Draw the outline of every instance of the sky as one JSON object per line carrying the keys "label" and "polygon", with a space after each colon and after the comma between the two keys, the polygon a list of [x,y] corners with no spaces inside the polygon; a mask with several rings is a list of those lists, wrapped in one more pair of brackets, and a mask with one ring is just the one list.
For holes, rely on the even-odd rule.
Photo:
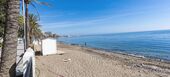
{"label": "sky", "polygon": [[[142,31],[159,30],[170,29],[170,0],[41,0],[39,1],[46,2],[50,5],[49,6],[39,5],[40,4],[35,4],[38,11],[40,15],[40,19],[39,23],[42,25],[42,30],[45,31],[49,31],[57,34],[64,35],[80,35],[97,34],[114,33],[129,32]],[[32,6],[29,6],[30,10],[28,11],[31,13],[37,14]]]}

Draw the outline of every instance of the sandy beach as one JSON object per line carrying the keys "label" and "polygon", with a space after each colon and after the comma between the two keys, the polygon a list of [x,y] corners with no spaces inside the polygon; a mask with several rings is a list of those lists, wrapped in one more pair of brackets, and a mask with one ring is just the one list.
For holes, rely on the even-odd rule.
{"label": "sandy beach", "polygon": [[36,56],[36,77],[170,77],[170,63],[166,62],[159,61],[148,59],[143,58],[139,57],[130,56],[128,55],[115,53],[105,52],[101,50],[91,49],[92,48],[87,48],[76,46],[67,45],[63,44],[58,44],[58,51],[64,54],[60,54],[45,56]]}

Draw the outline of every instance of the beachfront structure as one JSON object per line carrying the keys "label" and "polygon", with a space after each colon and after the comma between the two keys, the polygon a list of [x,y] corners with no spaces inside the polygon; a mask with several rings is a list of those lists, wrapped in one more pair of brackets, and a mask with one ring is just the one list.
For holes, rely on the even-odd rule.
{"label": "beachfront structure", "polygon": [[42,54],[43,56],[52,54],[56,54],[57,52],[57,40],[54,38],[45,38],[47,39],[43,39],[42,42]]}

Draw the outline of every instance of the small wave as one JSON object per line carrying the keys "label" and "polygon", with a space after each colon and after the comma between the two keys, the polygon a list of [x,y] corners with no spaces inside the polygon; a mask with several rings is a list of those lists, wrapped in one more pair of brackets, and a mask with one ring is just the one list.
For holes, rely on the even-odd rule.
{"label": "small wave", "polygon": [[128,55],[141,58],[147,58],[145,56],[132,54],[128,54]]}

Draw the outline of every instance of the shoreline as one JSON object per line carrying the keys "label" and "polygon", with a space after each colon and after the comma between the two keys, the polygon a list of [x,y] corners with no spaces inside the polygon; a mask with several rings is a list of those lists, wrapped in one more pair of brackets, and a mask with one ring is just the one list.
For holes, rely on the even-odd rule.
{"label": "shoreline", "polygon": [[38,71],[36,71],[40,73],[39,77],[84,77],[169,77],[170,75],[170,63],[163,62],[140,57],[131,56],[126,54],[117,53],[109,52],[97,49],[83,47],[75,45],[70,45],[59,43],[57,45],[58,49],[58,52],[64,52],[63,54],[59,54],[46,56],[36,56],[36,69],[40,70]]}
{"label": "shoreline", "polygon": [[99,48],[95,48],[81,45],[77,44],[67,44],[63,42],[58,42],[61,44],[69,45],[72,46],[76,46],[85,48],[90,49],[102,51],[107,53],[111,53],[125,55],[134,57],[146,59],[150,60],[163,62],[168,63],[170,64],[170,60],[167,60],[153,57],[149,56],[145,56],[141,55],[131,54],[124,52],[116,50],[110,50]]}
{"label": "shoreline", "polygon": [[[75,45],[77,44],[73,45],[71,44],[59,43],[62,44],[71,46],[75,46],[83,48],[86,50],[85,52],[89,51],[87,52],[98,54],[102,56],[107,56],[107,58],[111,58],[111,56],[119,55],[127,57],[131,57],[136,58],[136,59],[150,62],[155,62],[153,63],[145,63],[148,65],[154,65],[162,68],[166,68],[170,69],[170,61],[166,60],[168,61],[160,59],[149,58],[144,56],[143,56],[132,54],[125,53],[121,52],[117,51],[119,52],[115,51],[116,52],[111,51],[103,50],[105,49],[95,48],[88,47],[77,45],[79,44]],[[159,64],[162,63],[168,64],[168,66],[160,66]],[[156,62],[157,63],[158,62],[158,65],[154,64]]]}

